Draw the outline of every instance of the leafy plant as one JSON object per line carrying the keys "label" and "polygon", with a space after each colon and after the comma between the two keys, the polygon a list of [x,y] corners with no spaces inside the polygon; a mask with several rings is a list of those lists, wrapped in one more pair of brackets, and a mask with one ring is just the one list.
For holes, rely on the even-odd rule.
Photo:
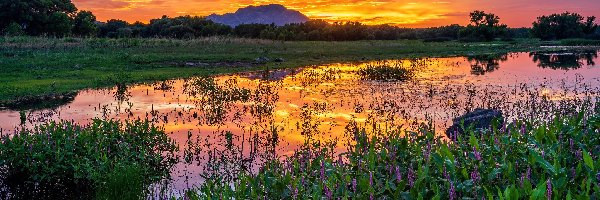
{"label": "leafy plant", "polygon": [[276,159],[269,162],[256,174],[245,174],[232,183],[223,182],[218,178],[209,180],[196,190],[188,191],[187,196],[191,199],[307,199],[458,199],[462,198],[511,199],[594,199],[600,197],[600,179],[599,168],[600,138],[596,136],[600,125],[600,116],[585,117],[581,114],[574,116],[560,117],[550,122],[518,120],[510,124],[501,124],[495,123],[490,131],[482,132],[470,131],[469,135],[452,135],[448,138],[436,137],[433,130],[425,128],[413,132],[376,130],[368,131],[355,123],[351,123],[346,129],[349,141],[348,151],[336,157],[329,153],[332,150],[324,146],[310,144],[296,152],[294,156],[281,161]]}
{"label": "leafy plant", "polygon": [[144,184],[161,179],[167,174],[177,159],[174,153],[176,149],[175,143],[159,128],[146,121],[121,122],[96,120],[84,127],[70,122],[51,122],[34,128],[30,130],[25,129],[12,136],[4,135],[1,140],[0,151],[0,182],[3,186],[8,188],[8,197],[19,198],[77,198],[93,196],[97,188],[106,188],[108,184],[113,184],[120,180],[113,178],[121,176],[121,171],[125,174],[136,174],[144,177]]}

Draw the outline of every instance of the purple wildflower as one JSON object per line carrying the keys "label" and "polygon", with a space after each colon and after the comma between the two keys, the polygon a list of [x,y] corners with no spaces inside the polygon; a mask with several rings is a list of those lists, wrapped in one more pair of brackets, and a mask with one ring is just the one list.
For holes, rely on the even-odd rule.
{"label": "purple wildflower", "polygon": [[456,197],[456,193],[455,188],[452,181],[450,181],[449,195],[449,199],[452,200],[454,200]]}
{"label": "purple wildflower", "polygon": [[574,147],[574,142],[572,138],[570,138],[569,141],[570,150],[573,151]]}
{"label": "purple wildflower", "polygon": [[547,193],[546,191],[547,198],[548,200],[552,199],[552,184],[550,179],[548,179],[547,182]]}
{"label": "purple wildflower", "polygon": [[445,177],[448,181],[450,178],[445,165],[444,164],[443,173],[444,179]]}
{"label": "purple wildflower", "polygon": [[477,167],[476,166],[475,168],[471,173],[470,175],[472,180],[474,181],[472,182],[478,182],[481,178],[481,177],[478,171]]}
{"label": "purple wildflower", "polygon": [[352,189],[355,193],[357,190],[357,180],[354,178],[352,181]]}
{"label": "purple wildflower", "polygon": [[292,199],[297,199],[298,193],[298,189],[295,187],[290,185],[292,193]]}
{"label": "purple wildflower", "polygon": [[411,168],[413,167],[409,168],[408,175],[409,184],[411,188],[414,186],[415,177],[415,173],[413,169]]}
{"label": "purple wildflower", "polygon": [[524,135],[526,134],[526,128],[525,124],[522,124],[521,127],[521,134]]}
{"label": "purple wildflower", "polygon": [[476,160],[481,161],[482,159],[481,154],[479,153],[475,147],[473,147],[473,153]]}
{"label": "purple wildflower", "polygon": [[401,182],[402,178],[401,172],[400,171],[399,166],[396,166],[395,169],[396,176],[396,180],[399,182]]}
{"label": "purple wildflower", "polygon": [[373,173],[371,172],[369,172],[369,185],[372,186],[373,186]]}
{"label": "purple wildflower", "polygon": [[326,198],[330,200],[334,198],[332,198],[333,195],[330,189],[325,185],[324,187]]}

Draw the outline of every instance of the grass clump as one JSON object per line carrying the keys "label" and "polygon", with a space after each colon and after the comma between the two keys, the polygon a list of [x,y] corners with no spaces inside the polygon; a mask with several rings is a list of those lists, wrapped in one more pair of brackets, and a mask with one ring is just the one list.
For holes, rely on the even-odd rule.
{"label": "grass clump", "polygon": [[371,131],[353,123],[348,126],[346,133],[349,141],[348,152],[335,156],[330,149],[314,143],[309,143],[294,155],[282,161],[276,159],[265,164],[257,174],[245,174],[232,183],[223,182],[218,179],[207,181],[202,187],[187,194],[190,199],[376,199],[594,199],[600,198],[600,139],[597,134],[600,127],[600,114],[589,118],[582,115],[557,118],[551,122],[529,121],[519,121],[509,124],[494,123],[489,131],[481,132],[470,131],[470,135],[451,136],[450,141],[433,135],[433,131],[426,128],[414,132],[392,131],[388,127]]}
{"label": "grass clump", "polygon": [[403,66],[403,62],[396,63],[382,62],[372,64],[368,64],[365,67],[358,70],[358,75],[362,78],[368,80],[380,80],[384,81],[393,80],[402,81],[407,80],[414,76],[414,69]]}
{"label": "grass clump", "polygon": [[177,160],[175,155],[176,145],[161,129],[146,121],[119,122],[113,121],[94,120],[91,124],[84,126],[78,125],[72,122],[52,122],[38,126],[30,130],[23,130],[13,135],[4,135],[1,140],[0,151],[0,186],[6,191],[2,195],[6,198],[29,199],[88,199],[93,197],[98,189],[110,189],[120,185],[132,187],[136,187],[136,191],[144,191],[138,179],[131,179],[132,176],[144,177],[143,185],[159,180],[166,175]]}

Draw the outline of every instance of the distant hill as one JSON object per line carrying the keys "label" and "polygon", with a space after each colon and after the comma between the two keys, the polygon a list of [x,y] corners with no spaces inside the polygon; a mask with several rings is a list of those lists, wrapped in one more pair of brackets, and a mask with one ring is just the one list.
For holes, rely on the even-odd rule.
{"label": "distant hill", "polygon": [[250,6],[243,8],[238,9],[235,13],[229,13],[221,15],[214,14],[207,16],[207,19],[211,20],[215,22],[225,24],[233,27],[237,26],[241,24],[270,24],[274,23],[275,25],[280,26],[287,24],[294,23],[300,23],[305,22],[310,19],[299,11],[291,10],[286,8],[282,5],[276,4],[269,4],[271,5],[254,6]]}

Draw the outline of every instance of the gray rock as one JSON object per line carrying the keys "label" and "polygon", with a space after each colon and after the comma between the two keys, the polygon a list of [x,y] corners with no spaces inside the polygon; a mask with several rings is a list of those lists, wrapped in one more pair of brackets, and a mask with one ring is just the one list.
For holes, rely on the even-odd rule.
{"label": "gray rock", "polygon": [[281,58],[276,58],[275,57],[274,62],[285,62],[285,59]]}
{"label": "gray rock", "polygon": [[255,63],[260,64],[264,64],[270,61],[271,60],[267,57],[259,57],[255,59]]}
{"label": "gray rock", "polygon": [[468,113],[453,120],[453,125],[446,130],[446,135],[449,137],[455,133],[461,134],[465,134],[466,131],[462,128],[468,128],[472,126],[474,130],[479,131],[485,130],[490,128],[494,120],[499,120],[501,123],[504,119],[501,111],[492,109],[484,109],[478,108],[473,111]]}

